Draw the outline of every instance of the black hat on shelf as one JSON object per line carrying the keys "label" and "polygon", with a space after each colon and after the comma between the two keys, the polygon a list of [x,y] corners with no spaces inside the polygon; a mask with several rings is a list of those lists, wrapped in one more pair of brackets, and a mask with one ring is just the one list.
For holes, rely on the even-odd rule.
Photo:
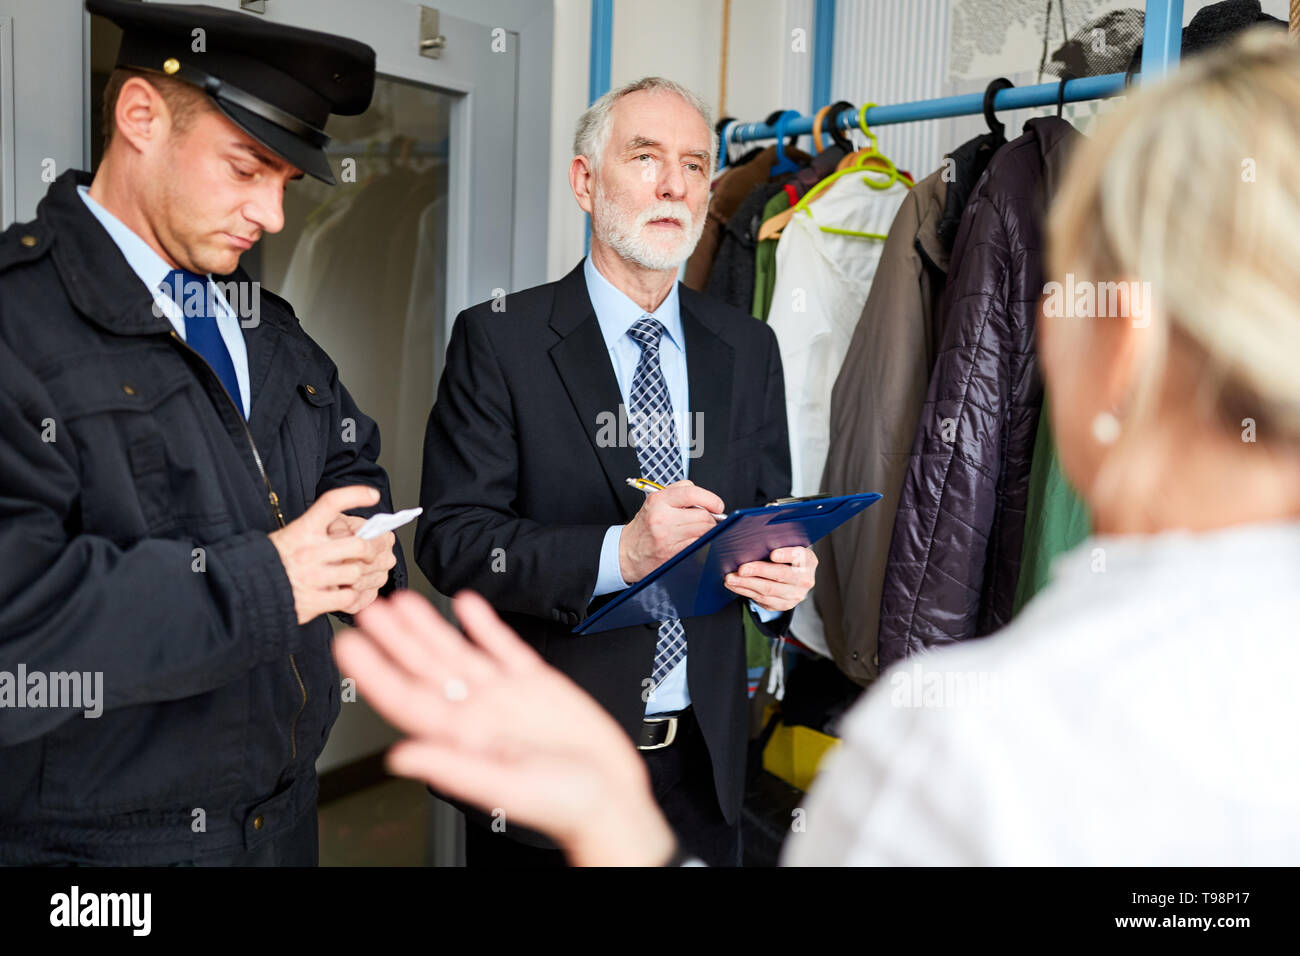
{"label": "black hat on shelf", "polygon": [[115,66],[157,72],[201,87],[221,112],[246,133],[286,161],[327,184],[336,183],[324,152],[330,138],[322,131],[330,114],[355,115],[366,111],[372,97],[375,77],[375,51],[364,43],[326,33],[269,22],[256,15],[197,4],[146,3],[135,0],[85,0],[86,9],[117,24],[124,31]]}
{"label": "black hat on shelf", "polygon": [[[1225,43],[1242,30],[1259,25],[1286,30],[1287,22],[1262,12],[1260,0],[1221,0],[1198,10],[1181,34],[1181,58],[1186,58]],[[1142,58],[1142,45],[1140,41],[1132,55],[1127,73],[1130,78],[1140,70]]]}

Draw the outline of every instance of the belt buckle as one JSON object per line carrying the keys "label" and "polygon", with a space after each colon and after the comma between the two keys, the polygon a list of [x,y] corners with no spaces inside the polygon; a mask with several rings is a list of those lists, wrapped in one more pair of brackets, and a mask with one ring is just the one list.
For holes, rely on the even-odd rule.
{"label": "belt buckle", "polygon": [[649,751],[661,749],[668,747],[675,741],[678,725],[679,717],[677,716],[662,718],[644,718],[644,723],[668,723],[667,735],[664,741],[657,744],[646,746],[638,745],[637,749],[643,751]]}

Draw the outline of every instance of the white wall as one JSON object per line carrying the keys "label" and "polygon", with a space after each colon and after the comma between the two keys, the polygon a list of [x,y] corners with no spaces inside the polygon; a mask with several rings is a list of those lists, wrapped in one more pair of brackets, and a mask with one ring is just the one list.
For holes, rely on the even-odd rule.
{"label": "white wall", "polygon": [[584,255],[585,215],[576,203],[568,184],[568,169],[572,155],[573,132],[578,118],[587,105],[590,46],[591,0],[555,0],[553,73],[552,90],[550,158],[551,179],[549,201],[547,281],[556,280],[569,271]]}

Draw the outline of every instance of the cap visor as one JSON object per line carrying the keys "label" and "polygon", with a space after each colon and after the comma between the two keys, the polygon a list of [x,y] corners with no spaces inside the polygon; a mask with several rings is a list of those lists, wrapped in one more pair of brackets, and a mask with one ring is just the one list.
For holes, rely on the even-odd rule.
{"label": "cap visor", "polygon": [[214,104],[235,124],[282,159],[315,178],[329,185],[337,184],[323,149],[305,143],[283,128],[234,104],[213,99]]}

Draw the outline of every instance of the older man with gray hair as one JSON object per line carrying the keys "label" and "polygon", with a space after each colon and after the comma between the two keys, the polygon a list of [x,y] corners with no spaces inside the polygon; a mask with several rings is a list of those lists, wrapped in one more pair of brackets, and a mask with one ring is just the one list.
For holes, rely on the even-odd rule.
{"label": "older man with gray hair", "polygon": [[[774,334],[751,316],[680,285],[676,276],[701,234],[718,145],[708,108],[691,90],[652,76],[612,91],[593,104],[578,121],[569,178],[577,203],[591,216],[591,254],[562,279],[466,309],[456,320],[426,437],[421,519],[416,538],[417,563],[439,591],[478,590],[545,659],[596,697],[638,746],[653,792],[685,849],[714,865],[738,865],[747,726],[743,615],[746,609],[765,631],[779,633],[813,584],[816,561],[809,548],[784,548],[726,577],[738,599],[715,614],[579,635],[572,628],[704,533],[728,509],[760,505],[789,493],[791,480],[781,360]],[[563,865],[563,855],[544,838],[515,824],[508,803],[486,815],[470,810],[465,849],[469,865]],[[626,482],[639,476],[666,487],[646,495]]]}

